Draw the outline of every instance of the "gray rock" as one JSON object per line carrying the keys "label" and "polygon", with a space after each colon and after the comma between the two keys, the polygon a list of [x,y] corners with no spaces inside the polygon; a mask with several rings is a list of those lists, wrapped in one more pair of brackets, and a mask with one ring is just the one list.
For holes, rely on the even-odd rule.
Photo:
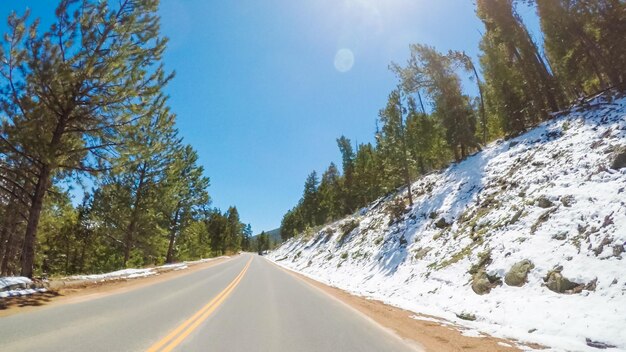
{"label": "gray rock", "polygon": [[489,275],[482,269],[477,272],[477,273],[473,275],[472,280],[472,286],[471,284],[472,289],[476,294],[481,295],[487,294],[494,288],[501,284],[500,278],[493,275]]}
{"label": "gray rock", "polygon": [[591,347],[599,349],[603,349],[616,348],[616,346],[605,343],[604,342],[594,341],[588,338],[586,338],[586,344]]}
{"label": "gray rock", "polygon": [[575,201],[575,197],[572,195],[568,195],[561,197],[561,199],[560,200],[563,205],[563,206],[567,207],[571,207],[571,206]]}
{"label": "gray rock", "polygon": [[534,264],[529,260],[522,260],[522,261],[515,263],[511,268],[505,275],[505,283],[510,286],[515,286],[520,287],[524,285],[527,281],[527,276],[530,271],[534,268]]}
{"label": "gray rock", "polygon": [[450,226],[451,225],[447,223],[444,217],[441,217],[435,224],[435,225],[437,228],[442,229],[446,228]]}
{"label": "gray rock", "polygon": [[613,246],[613,254],[615,257],[619,257],[621,254],[625,252],[624,247],[623,245],[619,244]]}
{"label": "gray rock", "polygon": [[614,158],[612,163],[611,168],[617,170],[626,167],[626,146],[622,146],[616,149],[618,150],[614,153]]}
{"label": "gray rock", "polygon": [[553,270],[548,273],[544,280],[546,287],[552,291],[558,293],[569,293],[566,291],[571,291],[581,286],[580,284],[573,282],[563,276],[561,272],[563,268],[560,266]]}
{"label": "gray rock", "polygon": [[543,196],[540,196],[536,201],[536,205],[542,208],[549,208],[555,205],[554,204],[554,203],[550,201],[547,197]]}

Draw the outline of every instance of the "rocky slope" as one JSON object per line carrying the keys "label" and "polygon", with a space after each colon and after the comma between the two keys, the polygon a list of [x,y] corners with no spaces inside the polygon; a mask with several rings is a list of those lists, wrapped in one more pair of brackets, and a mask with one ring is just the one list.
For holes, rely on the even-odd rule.
{"label": "rocky slope", "polygon": [[626,351],[626,131],[626,99],[603,96],[574,108],[514,139],[495,142],[483,151],[440,172],[425,176],[413,184],[415,202],[412,207],[405,203],[406,191],[378,200],[354,215],[289,241],[269,255],[275,262],[325,283],[417,312],[438,316],[472,328],[473,333],[480,332],[542,344],[558,351],[593,351],[604,346]]}

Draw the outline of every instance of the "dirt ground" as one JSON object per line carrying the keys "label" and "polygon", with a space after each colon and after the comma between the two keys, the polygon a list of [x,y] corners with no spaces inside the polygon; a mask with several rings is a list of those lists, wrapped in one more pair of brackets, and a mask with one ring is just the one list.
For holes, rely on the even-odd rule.
{"label": "dirt ground", "polygon": [[0,299],[0,318],[3,317],[36,309],[41,307],[67,303],[74,303],[88,300],[112,294],[116,294],[151,285],[160,282],[168,280],[174,277],[183,276],[224,262],[234,258],[218,258],[209,262],[193,264],[186,269],[182,270],[165,272],[155,275],[141,278],[129,279],[111,280],[102,282],[86,281],[66,287],[37,294],[18,297],[9,297]]}

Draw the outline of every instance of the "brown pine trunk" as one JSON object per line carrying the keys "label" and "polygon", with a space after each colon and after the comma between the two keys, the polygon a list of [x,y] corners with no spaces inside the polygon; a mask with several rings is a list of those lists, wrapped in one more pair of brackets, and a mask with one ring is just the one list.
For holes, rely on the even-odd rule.
{"label": "brown pine trunk", "polygon": [[174,251],[173,251],[176,238],[177,229],[177,225],[180,211],[180,203],[179,201],[178,207],[174,216],[174,218],[172,222],[171,227],[169,239],[169,244],[167,253],[166,258],[166,263],[171,263],[173,260]]}
{"label": "brown pine trunk", "polygon": [[145,169],[145,165],[142,165],[140,170],[139,181],[137,188],[130,221],[127,230],[124,243],[124,259],[123,266],[126,267],[127,263],[130,258],[130,253],[133,246],[134,236],[138,219],[139,211],[139,207],[141,203],[146,171]]}
{"label": "brown pine trunk", "polygon": [[35,190],[31,202],[22,251],[21,264],[21,275],[30,278],[33,276],[33,270],[35,250],[36,235],[45,196],[50,181],[51,169],[49,165],[45,165],[41,168]]}

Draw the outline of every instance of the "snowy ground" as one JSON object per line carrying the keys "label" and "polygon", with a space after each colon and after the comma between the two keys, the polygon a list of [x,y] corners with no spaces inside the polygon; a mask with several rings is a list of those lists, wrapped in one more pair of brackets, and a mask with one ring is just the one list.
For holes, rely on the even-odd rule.
{"label": "snowy ground", "polygon": [[[495,142],[483,151],[441,172],[424,177],[413,185],[415,202],[413,207],[398,206],[393,196],[376,202],[354,215],[325,227],[319,231],[289,241],[268,256],[277,263],[328,284],[416,312],[438,316],[487,334],[543,344],[555,351],[595,351],[597,342],[615,346],[611,351],[626,351],[626,221],[626,167],[615,171],[610,167],[620,147],[626,147],[626,97],[613,101],[597,98],[589,106],[577,108],[512,140]],[[534,264],[523,287],[496,285],[488,294],[478,295],[472,289],[473,274],[478,268],[502,280],[513,264],[527,259]],[[562,266],[562,276],[582,286],[565,293],[557,293],[547,289],[544,279],[556,266]],[[476,316],[474,321],[460,320],[459,314]],[[480,262],[488,252],[490,260]]]}
{"label": "snowy ground", "polygon": [[29,295],[35,293],[41,292],[45,292],[47,290],[44,288],[35,288],[33,281],[25,277],[0,277],[0,298],[4,298],[8,297]]}
{"label": "snowy ground", "polygon": [[[59,280],[69,282],[78,281],[92,281],[99,282],[126,279],[132,279],[156,275],[165,271],[174,271],[187,269],[189,266],[207,262],[222,258],[229,258],[228,255],[216,258],[211,258],[173,264],[169,264],[151,268],[144,268],[140,269],[130,268],[107,273],[87,275],[76,275],[61,279]],[[25,277],[0,277],[0,298],[16,296],[23,296],[46,291],[46,288],[36,288],[32,280]]]}

